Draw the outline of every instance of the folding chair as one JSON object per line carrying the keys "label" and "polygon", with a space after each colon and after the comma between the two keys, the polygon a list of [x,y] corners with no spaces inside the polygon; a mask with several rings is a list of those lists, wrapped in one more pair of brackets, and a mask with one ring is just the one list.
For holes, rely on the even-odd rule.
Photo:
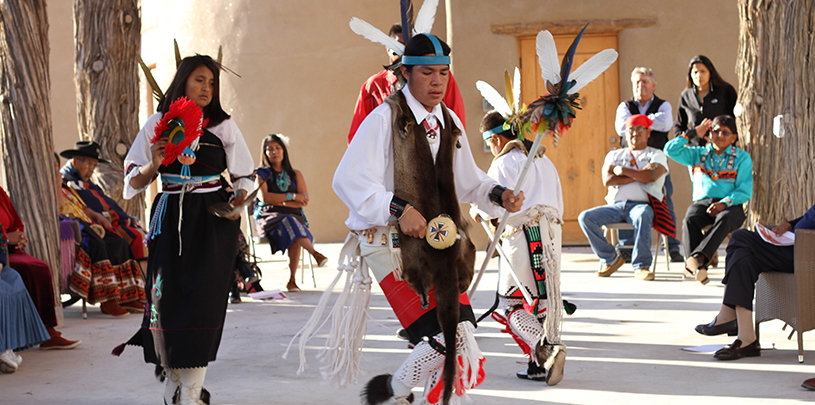
{"label": "folding chair", "polygon": [[[611,231],[610,243],[616,247],[621,248],[633,249],[633,245],[625,245],[617,246],[618,239],[618,230],[635,230],[632,224],[625,222],[620,222],[618,223],[613,223],[602,226],[605,238],[609,239],[609,232]],[[666,248],[663,250],[666,261],[666,267],[667,271],[670,271],[670,256],[667,247],[668,245],[667,236],[663,234],[657,233],[661,236],[662,242]],[[656,274],[656,269],[658,261],[658,256],[660,245],[658,242],[654,250],[652,268],[652,272]],[[599,265],[602,271],[602,264]]]}
{"label": "folding chair", "polygon": [[[265,243],[268,244],[268,240],[265,236],[257,235],[254,225],[254,220],[252,213],[253,208],[249,205],[246,205],[245,216],[247,227],[248,236],[246,239],[253,257],[257,258],[256,249],[256,245]],[[309,267],[311,274],[314,287],[316,288],[316,279],[314,271],[313,261],[311,256],[305,249],[301,249],[300,265],[301,273],[301,283],[304,283],[305,277],[305,258],[308,257]],[[269,262],[272,260],[258,260],[257,263],[265,262]],[[283,251],[282,254],[285,259],[285,254]]]}

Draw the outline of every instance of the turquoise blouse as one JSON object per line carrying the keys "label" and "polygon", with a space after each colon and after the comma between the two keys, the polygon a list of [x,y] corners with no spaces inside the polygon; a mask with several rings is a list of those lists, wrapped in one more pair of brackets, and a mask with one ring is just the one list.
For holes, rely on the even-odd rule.
{"label": "turquoise blouse", "polygon": [[729,206],[746,203],[752,196],[753,174],[752,159],[748,153],[732,145],[725,150],[721,155],[716,156],[711,142],[704,146],[686,146],[690,140],[683,136],[677,136],[666,144],[664,151],[667,156],[681,164],[692,167],[693,200],[696,201],[707,198],[720,199]]}

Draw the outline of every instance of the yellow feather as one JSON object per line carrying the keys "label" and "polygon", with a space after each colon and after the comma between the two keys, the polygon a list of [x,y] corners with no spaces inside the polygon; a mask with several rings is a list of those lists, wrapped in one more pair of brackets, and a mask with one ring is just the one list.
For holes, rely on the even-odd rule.
{"label": "yellow feather", "polygon": [[513,113],[516,111],[514,95],[513,89],[512,82],[509,72],[505,70],[505,79],[506,99],[510,109]]}

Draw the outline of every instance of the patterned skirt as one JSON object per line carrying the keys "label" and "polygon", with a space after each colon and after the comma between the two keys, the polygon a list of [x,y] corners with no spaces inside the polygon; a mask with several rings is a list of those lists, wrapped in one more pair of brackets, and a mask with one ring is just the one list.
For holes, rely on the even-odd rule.
{"label": "patterned skirt", "polygon": [[270,247],[273,254],[279,251],[283,251],[287,250],[293,241],[300,238],[307,238],[313,243],[313,237],[309,230],[305,225],[305,220],[302,215],[276,212],[269,212],[262,215],[257,221],[258,233],[265,236],[269,241]]}
{"label": "patterned skirt", "polygon": [[77,294],[85,299],[91,304],[106,302],[112,300],[122,304],[136,301],[145,302],[144,281],[139,265],[134,259],[128,242],[113,232],[108,231],[103,238],[88,226],[82,225],[82,243],[77,251],[74,272],[70,281],[70,289]]}

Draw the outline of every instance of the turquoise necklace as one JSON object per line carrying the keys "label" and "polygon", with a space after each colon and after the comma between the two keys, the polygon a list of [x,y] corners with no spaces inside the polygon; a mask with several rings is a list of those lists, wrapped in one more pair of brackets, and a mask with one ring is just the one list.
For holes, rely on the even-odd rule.
{"label": "turquoise necklace", "polygon": [[285,169],[282,169],[280,173],[275,172],[275,180],[279,190],[282,192],[286,192],[290,185],[290,180],[288,175]]}

